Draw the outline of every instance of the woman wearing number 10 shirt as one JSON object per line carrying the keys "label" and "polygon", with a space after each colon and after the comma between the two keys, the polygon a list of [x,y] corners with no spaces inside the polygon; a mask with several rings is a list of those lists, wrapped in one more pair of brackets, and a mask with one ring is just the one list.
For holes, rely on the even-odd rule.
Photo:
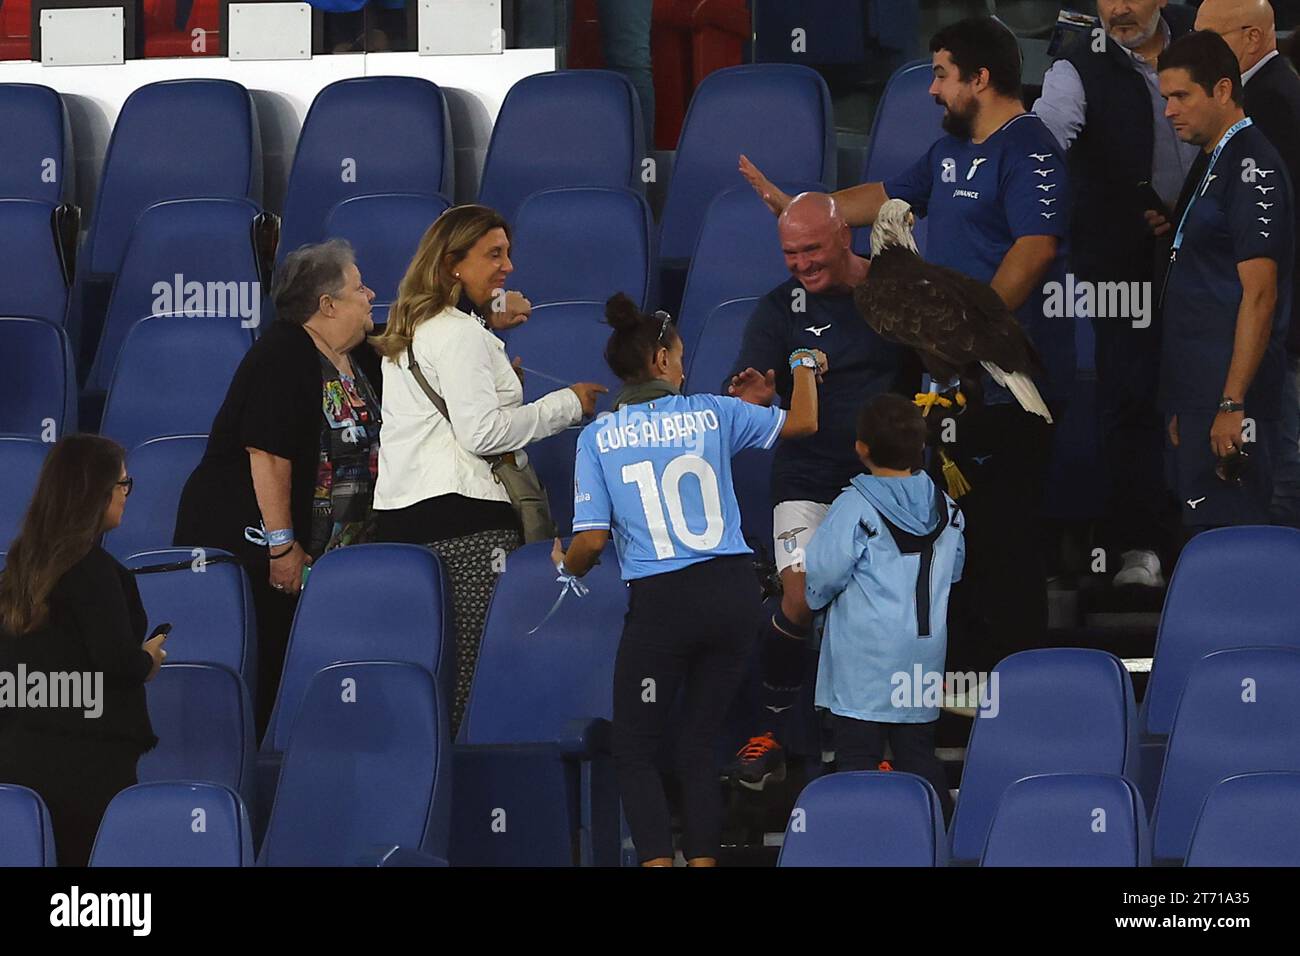
{"label": "woman wearing number 10 shirt", "polygon": [[[789,412],[707,393],[683,396],[683,342],[666,314],[644,315],[621,293],[606,303],[606,318],[614,330],[605,349],[606,360],[625,385],[614,402],[615,412],[588,425],[579,437],[575,470],[574,537],[566,554],[557,542],[554,556],[562,575],[583,576],[594,564],[611,535],[631,594],[614,674],[614,754],[625,815],[642,866],[672,866],[673,852],[668,805],[655,762],[677,690],[684,688],[683,725],[677,751],[684,820],[683,854],[691,866],[716,864],[722,812],[713,742],[747,664],[761,611],[759,585],[741,531],[740,514],[731,479],[731,456],[748,447],[770,448],[776,440],[802,437],[816,432],[818,361],[810,350],[798,350],[789,357],[795,384]],[[761,373],[747,368],[741,380]]]}

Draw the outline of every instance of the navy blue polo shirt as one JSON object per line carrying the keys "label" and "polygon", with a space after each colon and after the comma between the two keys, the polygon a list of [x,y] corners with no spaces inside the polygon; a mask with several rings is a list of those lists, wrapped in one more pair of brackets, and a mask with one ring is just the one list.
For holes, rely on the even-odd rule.
{"label": "navy blue polo shirt", "polygon": [[1167,277],[1163,310],[1164,323],[1159,400],[1165,413],[1214,412],[1223,396],[1243,291],[1237,269],[1238,263],[1264,257],[1277,262],[1278,295],[1267,349],[1244,401],[1247,416],[1270,420],[1280,415],[1285,371],[1285,342],[1291,311],[1294,231],[1292,185],[1278,152],[1254,125],[1239,130],[1226,144],[1201,191],[1191,203],[1183,228],[1183,241]]}
{"label": "navy blue polo shirt", "polygon": [[[1019,113],[980,144],[947,135],[935,142],[924,157],[906,171],[882,183],[888,196],[905,200],[928,219],[927,261],[946,266],[987,284],[1016,240],[1028,236],[1052,236],[1058,238],[1057,254],[1040,283],[1015,315],[1035,346],[1045,365],[1046,379],[1035,383],[1046,400],[1064,397],[1074,379],[1076,357],[1073,318],[1046,318],[1043,287],[1050,281],[1064,282],[1068,240],[1070,200],[1066,161],[1054,136],[1034,113]],[[1011,394],[984,375],[985,402],[992,405],[1014,402]]]}

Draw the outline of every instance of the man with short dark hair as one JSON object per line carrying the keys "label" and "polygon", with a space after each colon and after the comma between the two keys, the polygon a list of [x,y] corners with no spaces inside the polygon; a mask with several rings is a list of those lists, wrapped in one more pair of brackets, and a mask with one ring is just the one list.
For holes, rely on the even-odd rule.
{"label": "man with short dark hair", "polygon": [[1198,146],[1209,158],[1177,221],[1163,295],[1166,324],[1162,346],[1160,404],[1167,417],[1175,487],[1185,528],[1191,533],[1213,526],[1268,523],[1277,428],[1285,379],[1284,345],[1291,308],[1294,241],[1292,185],[1279,153],[1244,113],[1238,61],[1224,39],[1202,30],[1175,41],[1160,58],[1158,65],[1167,114],[1181,138]]}
{"label": "man with short dark hair", "polygon": [[[1073,322],[1046,316],[1047,282],[1064,282],[1070,199],[1069,179],[1059,143],[1039,117],[1025,111],[1020,98],[1021,57],[1015,37],[998,21],[985,17],[963,20],[941,29],[930,41],[934,79],[929,91],[945,109],[943,136],[911,168],[887,181],[858,185],[833,194],[850,225],[871,225],[885,200],[900,197],[929,220],[927,259],[989,284],[1012,310],[1042,359],[1046,374],[1035,382],[1049,405],[1064,400],[1076,370]],[[1039,556],[1038,523],[1050,450],[1050,427],[1039,417],[1022,410],[1010,394],[984,374],[984,404],[955,419],[955,436],[945,444],[973,488],[960,500],[967,519],[968,572],[954,602],[954,660],[972,669],[990,668],[1009,653],[1041,643],[1047,625],[1046,564]],[[741,156],[741,172],[774,211],[780,211],[790,199]]]}

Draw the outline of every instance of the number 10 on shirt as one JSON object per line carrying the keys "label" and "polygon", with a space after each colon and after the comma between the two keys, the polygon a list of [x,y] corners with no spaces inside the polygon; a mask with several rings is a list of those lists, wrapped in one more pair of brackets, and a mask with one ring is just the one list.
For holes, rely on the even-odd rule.
{"label": "number 10 on shirt", "polygon": [[[715,471],[705,459],[696,455],[684,454],[672,459],[664,469],[662,483],[656,483],[653,462],[646,460],[622,467],[621,476],[624,483],[637,486],[657,557],[663,559],[677,557],[668,526],[670,520],[673,534],[684,545],[696,551],[708,551],[718,546],[723,536],[724,528],[720,490]],[[693,475],[698,481],[706,526],[701,533],[692,532],[687,522],[680,491],[681,479],[688,474]]]}

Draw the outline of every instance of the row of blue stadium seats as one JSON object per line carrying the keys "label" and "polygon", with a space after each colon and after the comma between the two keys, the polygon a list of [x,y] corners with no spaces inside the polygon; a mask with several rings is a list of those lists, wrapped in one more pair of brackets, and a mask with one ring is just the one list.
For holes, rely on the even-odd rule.
{"label": "row of blue stadium seats", "polygon": [[[1142,801],[1133,783],[1120,776],[1094,773],[1050,773],[1022,777],[1005,789],[990,822],[978,863],[987,867],[1130,867],[1151,865],[1151,838]],[[812,781],[800,795],[785,834],[778,865],[809,867],[943,866],[949,861],[937,796],[926,780],[907,773],[858,772],[825,776]],[[1300,804],[1300,772],[1257,772],[1232,775],[1213,785],[1197,810],[1183,864],[1192,867],[1300,867],[1300,825],[1294,809]]]}
{"label": "row of blue stadium seats", "polygon": [[[1295,630],[1296,602],[1266,567],[1293,567],[1300,534],[1288,528],[1247,528],[1210,532],[1194,540],[1175,572],[1148,693],[1139,714],[1126,671],[1114,656],[1098,651],[1050,649],[1013,655],[998,666],[998,713],[975,720],[950,840],[953,860],[978,859],[994,812],[1006,788],[1025,775],[1068,772],[1103,773],[1135,780],[1154,774],[1155,788],[1142,801],[1152,809],[1156,860],[1181,860],[1202,799],[1216,782],[1237,773],[1300,770],[1300,717],[1287,690],[1300,676],[1300,637]],[[537,636],[527,634],[554,600],[554,584],[548,546],[539,543],[511,554],[492,601],[481,654],[455,760],[459,847],[453,847],[452,862],[568,862],[577,839],[587,860],[610,860],[618,841],[611,827],[618,814],[598,784],[610,773],[601,731],[610,716],[610,681],[626,598],[612,554],[595,571],[587,598],[567,601]],[[150,620],[171,620],[183,637],[148,697],[159,727],[204,728],[202,740],[180,732],[141,765],[142,779],[208,779],[250,793],[245,676],[254,657],[246,583],[238,566],[208,554],[204,572],[195,574],[193,551],[137,555],[132,566],[162,568],[139,577]],[[365,634],[365,654],[417,664],[433,673],[446,693],[445,589],[436,559],[422,549],[395,545],[364,545],[332,552],[318,562],[295,620],[275,715],[259,756],[256,807],[272,806],[279,755],[292,746],[292,714],[301,712],[306,687],[318,670],[354,655],[355,635]],[[490,839],[486,828],[493,808],[506,808],[520,842]],[[1234,629],[1222,628],[1216,613],[1238,613]],[[1244,632],[1254,645],[1277,645],[1234,649]],[[354,598],[358,588],[376,599],[363,605]]]}
{"label": "row of blue stadium seats", "polygon": [[[81,249],[66,311],[80,363],[88,364],[136,223],[153,206],[173,199],[246,199],[255,211],[261,200],[261,158],[257,119],[248,90],[228,80],[175,80],[141,86],[124,104],[110,139],[92,221]],[[286,197],[278,257],[304,243],[322,240],[331,215],[356,215],[340,207],[349,199],[392,194],[444,203],[453,191],[449,118],[442,90],[427,80],[401,77],[363,77],[335,82],[319,93],[303,125]],[[670,262],[689,259],[710,199],[736,182],[735,156],[745,150],[782,182],[829,183],[834,161],[834,134],[826,85],[814,71],[800,66],[769,64],[731,68],[712,74],[694,95],[658,236],[658,255]],[[543,188],[593,186],[641,191],[655,172],[644,152],[635,94],[626,78],[608,71],[562,71],[525,78],[510,90],[494,127],[478,198],[513,221],[524,199]],[[57,93],[42,86],[0,84],[0,114],[16,116],[15,135],[1,154],[0,213],[11,222],[0,233],[45,241],[14,242],[12,261],[26,281],[12,303],[0,298],[0,313],[61,319],[67,268],[48,232],[52,215],[71,195],[71,147],[66,110]]]}
{"label": "row of blue stadium seats", "polygon": [[[353,661],[324,668],[306,689],[298,722],[283,767],[256,863],[269,866],[327,866],[392,865],[401,859],[434,865],[446,859],[450,804],[446,711],[430,672],[415,664]],[[241,866],[253,863],[254,836],[242,796],[235,790],[209,780],[180,778],[141,784],[118,793],[103,818],[91,858],[91,866]],[[0,784],[0,866],[55,865],[50,817],[38,795],[29,789]]]}

